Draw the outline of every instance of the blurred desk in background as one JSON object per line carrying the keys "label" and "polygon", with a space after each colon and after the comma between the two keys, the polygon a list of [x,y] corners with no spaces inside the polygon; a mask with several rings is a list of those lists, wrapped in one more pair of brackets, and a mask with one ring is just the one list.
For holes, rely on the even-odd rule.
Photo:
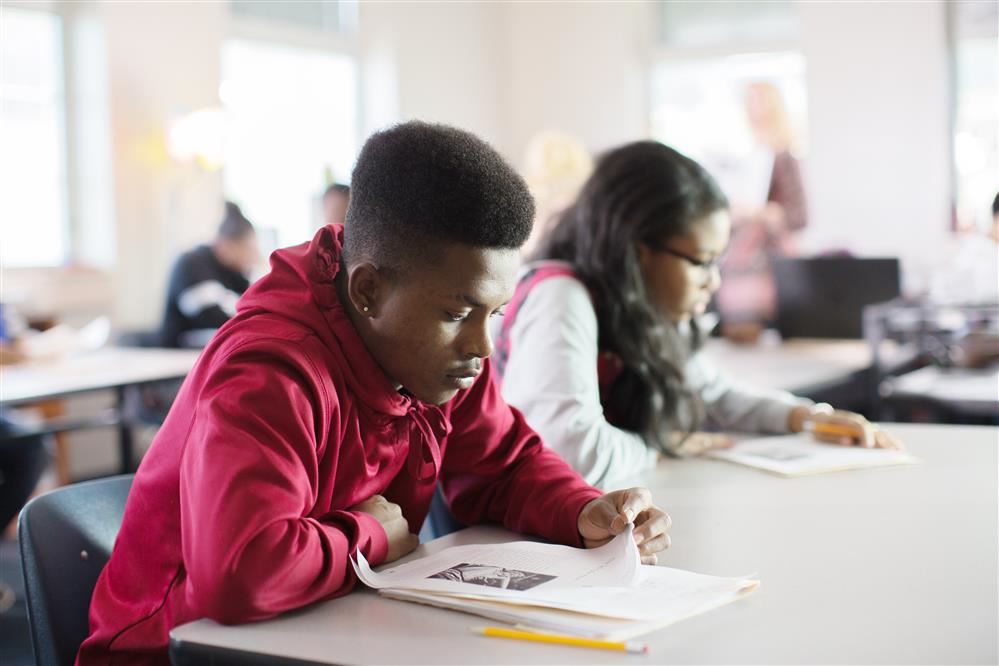
{"label": "blurred desk in background", "polygon": [[896,410],[908,407],[932,406],[934,412],[953,413],[957,416],[985,417],[993,422],[999,418],[999,366],[981,369],[961,368],[943,368],[936,366],[927,366],[911,372],[885,379],[880,388],[883,399],[890,400]]}
{"label": "blurred desk in background", "polygon": [[[781,342],[764,340],[754,344],[736,344],[724,339],[712,338],[707,340],[704,351],[724,372],[736,380],[763,388],[780,389],[821,402],[828,402],[839,408],[869,413],[871,399],[875,389],[871,372],[874,359],[870,344],[864,340],[793,339]],[[900,367],[915,357],[914,351],[886,340],[878,354],[883,365]]]}
{"label": "blurred desk in background", "polygon": [[24,406],[53,399],[97,391],[112,390],[116,393],[116,407],[89,418],[53,419],[22,428],[22,436],[63,432],[92,427],[115,426],[119,429],[120,468],[123,473],[133,471],[135,465],[131,427],[133,423],[124,410],[126,389],[159,381],[183,379],[191,369],[199,356],[201,350],[189,350],[130,348],[109,347],[96,351],[53,360],[28,362],[0,367],[0,408]]}

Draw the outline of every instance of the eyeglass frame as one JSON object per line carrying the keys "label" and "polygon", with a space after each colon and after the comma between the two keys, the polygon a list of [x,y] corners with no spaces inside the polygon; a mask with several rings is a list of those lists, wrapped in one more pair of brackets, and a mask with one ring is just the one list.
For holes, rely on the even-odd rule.
{"label": "eyeglass frame", "polygon": [[656,252],[661,252],[681,259],[696,267],[708,272],[716,269],[720,269],[720,265],[726,255],[723,253],[719,254],[709,260],[702,260],[681,251],[666,246],[652,245],[648,245],[648,248]]}

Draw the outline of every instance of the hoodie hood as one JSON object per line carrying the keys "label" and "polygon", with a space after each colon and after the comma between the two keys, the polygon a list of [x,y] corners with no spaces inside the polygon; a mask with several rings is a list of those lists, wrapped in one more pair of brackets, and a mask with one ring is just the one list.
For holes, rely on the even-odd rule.
{"label": "hoodie hood", "polygon": [[305,328],[315,334],[338,359],[349,387],[371,409],[391,416],[400,416],[410,411],[417,402],[400,393],[365,346],[341,303],[333,281],[340,270],[343,241],[343,225],[328,225],[318,231],[311,242],[277,250],[270,257],[270,272],[251,286],[237,304],[237,320],[272,314]]}

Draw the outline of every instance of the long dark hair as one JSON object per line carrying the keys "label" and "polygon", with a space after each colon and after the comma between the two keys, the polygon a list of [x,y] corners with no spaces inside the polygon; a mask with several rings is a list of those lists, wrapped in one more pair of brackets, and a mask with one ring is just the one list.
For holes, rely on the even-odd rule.
{"label": "long dark hair", "polygon": [[[644,282],[636,248],[640,242],[655,247],[667,238],[688,233],[694,224],[729,204],[712,177],[700,165],[676,151],[657,142],[645,141],[625,145],[602,155],[574,204],[563,212],[535,258],[568,261],[592,294],[599,323],[599,350],[618,354],[624,368],[603,399],[607,418],[618,427],[642,434],[647,445],[663,452],[671,452],[670,432],[696,430],[704,408],[685,384],[683,368],[692,348],[668,318],[653,305]],[[692,344],[695,349],[701,336],[692,321]]]}

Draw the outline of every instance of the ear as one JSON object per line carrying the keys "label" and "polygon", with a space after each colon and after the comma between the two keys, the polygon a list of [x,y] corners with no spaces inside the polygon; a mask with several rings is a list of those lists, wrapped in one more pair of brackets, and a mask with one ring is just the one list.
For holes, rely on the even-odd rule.
{"label": "ear", "polygon": [[635,251],[642,274],[646,275],[649,271],[650,264],[653,258],[654,253],[649,246],[642,242],[635,243]]}
{"label": "ear", "polygon": [[376,316],[379,306],[387,293],[388,283],[386,276],[373,264],[369,262],[363,262],[350,267],[347,280],[347,295],[352,307],[363,316],[372,317]]}

